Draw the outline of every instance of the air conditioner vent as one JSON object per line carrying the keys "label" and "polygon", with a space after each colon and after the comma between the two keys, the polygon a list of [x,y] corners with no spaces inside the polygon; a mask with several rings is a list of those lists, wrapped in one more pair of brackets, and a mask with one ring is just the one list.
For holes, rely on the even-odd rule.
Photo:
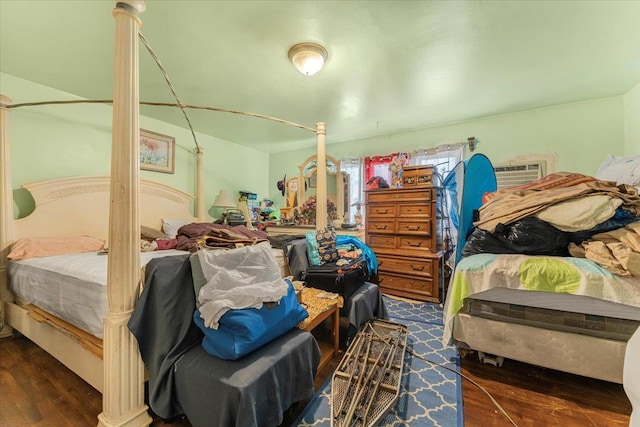
{"label": "air conditioner vent", "polygon": [[542,161],[538,161],[534,162],[505,164],[499,165],[494,165],[494,170],[496,175],[497,185],[497,190],[499,190],[514,186],[525,184],[529,182],[537,180],[541,178],[545,175],[544,170],[544,165]]}

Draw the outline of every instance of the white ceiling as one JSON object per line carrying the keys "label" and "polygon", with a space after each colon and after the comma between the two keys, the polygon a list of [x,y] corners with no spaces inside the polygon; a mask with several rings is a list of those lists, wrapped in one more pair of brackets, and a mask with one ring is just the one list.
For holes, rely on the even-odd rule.
{"label": "white ceiling", "polygon": [[[142,31],[163,63],[183,103],[227,108],[275,116],[313,127],[317,121],[327,122],[327,143],[337,142],[559,104],[624,94],[640,82],[640,1],[185,1],[147,0]],[[0,71],[90,99],[112,99],[113,88],[113,1],[34,1],[0,0]],[[277,152],[315,144],[313,135],[297,129],[259,119],[206,111],[187,111],[196,131],[269,152]],[[330,55],[324,70],[314,76],[303,76],[292,67],[286,55],[290,45],[304,41],[318,42],[326,47]],[[141,100],[175,102],[155,64],[142,45],[140,49]],[[184,127],[186,122],[178,109],[142,106],[142,114]]]}

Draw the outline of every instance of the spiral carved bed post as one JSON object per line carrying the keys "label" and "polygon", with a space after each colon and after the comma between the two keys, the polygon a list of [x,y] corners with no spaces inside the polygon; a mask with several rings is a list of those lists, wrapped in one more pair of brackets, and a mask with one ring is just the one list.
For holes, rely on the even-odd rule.
{"label": "spiral carved bed post", "polygon": [[113,14],[115,21],[115,72],[113,114],[110,194],[109,245],[107,285],[109,308],[109,313],[104,322],[104,378],[103,411],[98,417],[98,427],[121,427],[148,426],[152,421],[147,412],[147,407],[144,403],[144,368],[135,339],[126,327],[135,304],[140,278],[139,242],[140,236],[139,213],[139,63],[138,34],[141,23],[138,13],[145,10],[144,0],[117,1]]}
{"label": "spiral carved bed post", "polygon": [[11,149],[9,139],[8,123],[10,110],[3,106],[11,104],[11,99],[5,96],[0,95],[0,165],[2,165],[2,170],[0,170],[0,336],[9,334],[8,330],[4,330],[4,300],[10,300],[7,279],[7,258],[9,246],[13,241],[14,234],[13,229],[13,199],[10,160]]}
{"label": "spiral carved bed post", "polygon": [[[327,190],[326,167],[326,150],[325,145],[326,135],[325,122],[319,122],[316,124],[317,144],[317,167],[316,171],[317,177],[316,208],[316,230],[321,230],[327,226]],[[300,186],[305,184],[299,183]]]}

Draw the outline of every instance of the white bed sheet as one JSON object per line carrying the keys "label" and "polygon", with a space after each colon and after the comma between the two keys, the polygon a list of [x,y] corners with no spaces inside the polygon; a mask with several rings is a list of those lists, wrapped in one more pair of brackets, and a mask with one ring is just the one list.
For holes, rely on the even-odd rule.
{"label": "white bed sheet", "polygon": [[[21,298],[99,338],[103,339],[103,319],[108,315],[107,278],[107,256],[92,252],[73,254],[36,258],[9,262],[7,269],[10,289]],[[184,255],[189,252],[174,250],[165,250],[140,253],[140,263],[143,268],[151,259],[169,256]]]}

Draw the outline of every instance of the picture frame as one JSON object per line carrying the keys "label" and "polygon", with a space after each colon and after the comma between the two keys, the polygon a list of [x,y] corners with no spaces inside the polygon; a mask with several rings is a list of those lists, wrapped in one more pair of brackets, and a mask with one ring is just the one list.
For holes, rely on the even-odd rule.
{"label": "picture frame", "polygon": [[161,134],[147,130],[140,129],[140,143],[139,141],[140,167],[142,170],[146,170],[172,174],[175,173],[175,138],[170,136]]}
{"label": "picture frame", "polygon": [[315,170],[312,175],[308,178],[308,182],[309,188],[316,188],[317,186],[317,173]]}

